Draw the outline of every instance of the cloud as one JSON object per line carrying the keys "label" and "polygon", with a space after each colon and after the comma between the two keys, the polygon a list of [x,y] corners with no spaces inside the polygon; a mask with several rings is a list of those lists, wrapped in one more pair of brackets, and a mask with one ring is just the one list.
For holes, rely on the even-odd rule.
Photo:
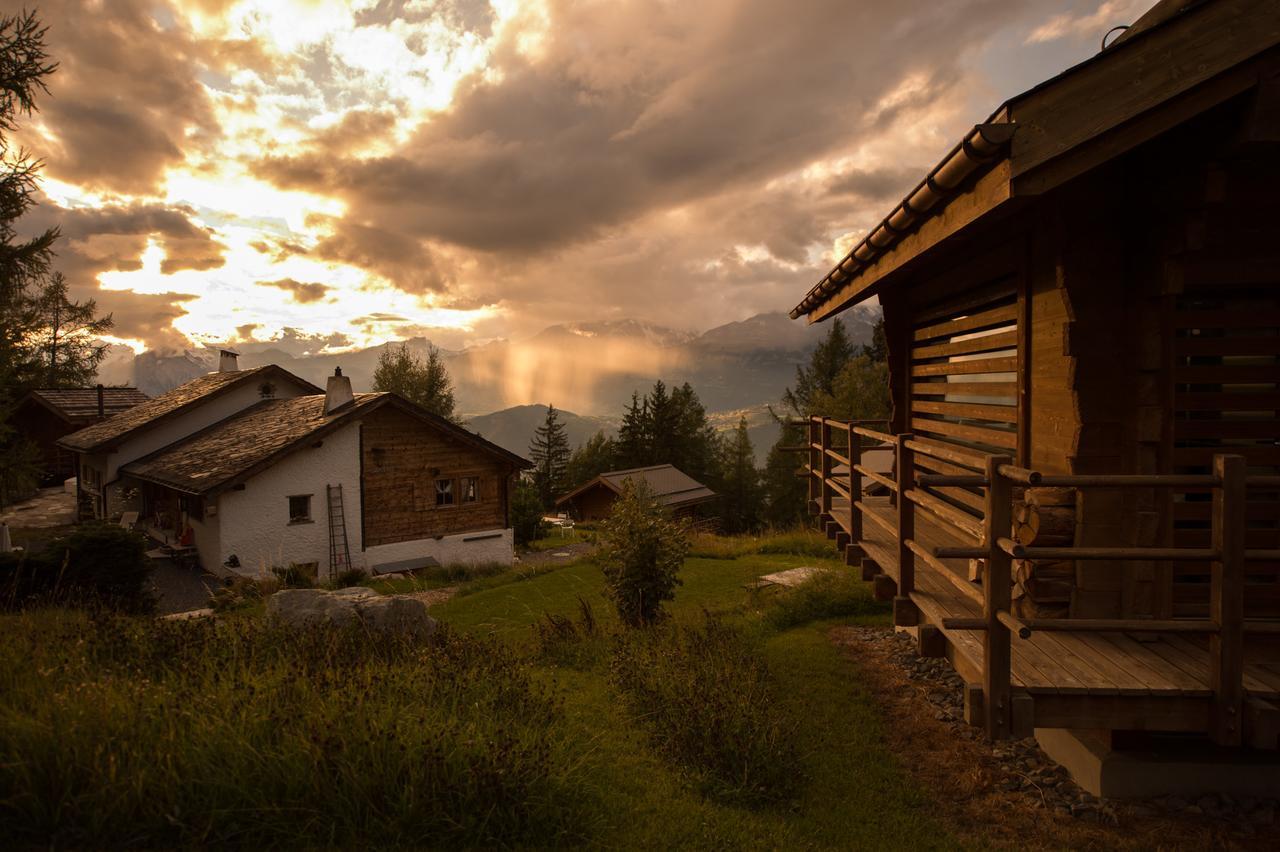
{"label": "cloud", "polygon": [[1150,0],[1105,0],[1101,4],[1087,11],[1057,14],[1033,30],[1026,39],[1029,44],[1049,42],[1071,37],[1092,37],[1100,41],[1106,31],[1116,26],[1130,24],[1151,5]]}
{"label": "cloud", "polygon": [[258,282],[264,285],[274,287],[288,291],[296,302],[305,303],[320,301],[328,294],[331,288],[324,284],[313,282],[300,282],[290,278],[279,279],[279,280]]}

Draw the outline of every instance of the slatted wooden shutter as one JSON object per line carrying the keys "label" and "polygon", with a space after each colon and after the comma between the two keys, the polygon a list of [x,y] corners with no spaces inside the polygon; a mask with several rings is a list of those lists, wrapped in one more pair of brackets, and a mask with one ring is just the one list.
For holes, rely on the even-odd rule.
{"label": "slatted wooden shutter", "polygon": [[[1243,287],[1222,286],[1219,282],[1191,280],[1178,298],[1173,315],[1174,391],[1173,458],[1175,473],[1210,473],[1215,453],[1230,453],[1245,456],[1250,475],[1280,474],[1280,284]],[[1280,549],[1280,491],[1254,488],[1249,491],[1246,548]],[[1211,496],[1207,491],[1180,495],[1173,506],[1174,544],[1188,547],[1209,547]],[[1251,615],[1280,614],[1280,563],[1250,562],[1247,567],[1246,611]],[[1175,566],[1174,611],[1176,615],[1205,615],[1208,604],[1208,564],[1179,563]]]}

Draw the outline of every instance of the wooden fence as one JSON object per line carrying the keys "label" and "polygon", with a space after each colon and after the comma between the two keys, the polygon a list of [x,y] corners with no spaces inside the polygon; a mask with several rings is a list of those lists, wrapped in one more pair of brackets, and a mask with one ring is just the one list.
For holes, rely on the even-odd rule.
{"label": "wooden fence", "polygon": [[[1244,618],[1246,562],[1280,560],[1280,551],[1245,548],[1247,489],[1280,487],[1280,476],[1248,476],[1243,456],[1216,454],[1211,475],[1047,475],[1015,465],[1010,456],[992,455],[907,434],[893,435],[875,428],[886,421],[843,421],[815,416],[808,421],[809,497],[815,512],[840,527],[837,544],[850,547],[854,556],[867,521],[881,525],[897,542],[897,585],[894,600],[894,623],[913,627],[919,614],[912,601],[918,566],[938,573],[981,606],[981,618],[945,618],[941,629],[983,632],[982,721],[990,737],[1003,739],[1012,731],[1011,643],[1014,637],[1028,638],[1037,631],[1120,631],[1128,633],[1194,633],[1209,637],[1210,736],[1217,744],[1240,745],[1245,698],[1245,637],[1250,634],[1280,634],[1280,621]],[[1195,488],[1212,490],[1212,547],[1027,547],[1011,538],[1014,489],[1019,486],[1090,488]],[[1011,609],[1013,559],[1207,561],[1211,564],[1209,617],[1205,619],[1140,619],[1018,618]],[[916,541],[917,516],[927,512],[931,521],[954,529],[957,542],[974,541],[974,545],[928,547]],[[866,479],[888,488],[896,508],[896,523],[873,511],[862,495]],[[873,471],[862,463],[867,448],[890,446],[896,454],[893,478]],[[980,588],[942,563],[943,559],[984,559],[984,577]],[[944,499],[935,489],[952,489]]]}

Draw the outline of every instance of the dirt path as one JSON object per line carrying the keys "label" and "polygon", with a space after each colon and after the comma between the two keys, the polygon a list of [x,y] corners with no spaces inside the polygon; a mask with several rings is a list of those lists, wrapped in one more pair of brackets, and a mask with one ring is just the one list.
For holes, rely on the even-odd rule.
{"label": "dirt path", "polygon": [[1280,833],[1275,824],[1277,803],[1273,800],[1236,801],[1210,796],[1190,803],[1174,797],[1137,803],[1099,800],[1077,787],[1062,770],[1045,757],[1033,739],[997,744],[986,743],[981,731],[962,722],[962,683],[945,661],[916,657],[912,641],[885,628],[843,627],[830,630],[829,638],[854,663],[882,713],[886,743],[923,790],[930,791],[939,805],[938,812],[957,834],[1003,848],[1142,849],[1272,849],[1280,847]]}

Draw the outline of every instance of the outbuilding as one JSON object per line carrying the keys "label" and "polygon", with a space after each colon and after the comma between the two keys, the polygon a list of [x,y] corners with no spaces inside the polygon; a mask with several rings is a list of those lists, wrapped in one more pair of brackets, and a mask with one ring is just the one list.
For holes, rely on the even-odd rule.
{"label": "outbuilding", "polygon": [[576,520],[590,522],[602,520],[608,517],[628,480],[643,481],[656,499],[678,517],[691,517],[697,514],[698,507],[715,500],[717,496],[711,489],[669,464],[664,464],[603,473],[557,500],[556,507],[570,513]]}

